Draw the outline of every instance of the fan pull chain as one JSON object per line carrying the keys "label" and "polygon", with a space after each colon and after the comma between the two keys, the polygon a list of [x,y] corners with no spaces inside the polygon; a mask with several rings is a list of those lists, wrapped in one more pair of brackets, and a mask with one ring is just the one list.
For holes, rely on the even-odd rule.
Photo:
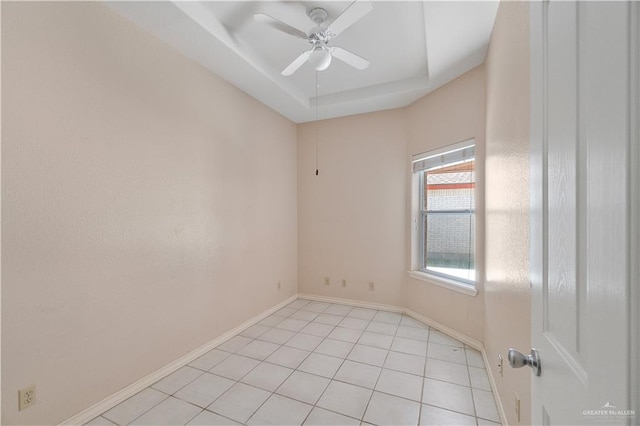
{"label": "fan pull chain", "polygon": [[317,176],[319,175],[318,160],[318,143],[319,135],[318,112],[318,70],[315,73],[315,120],[316,142],[316,154],[315,152],[316,168],[315,175]]}

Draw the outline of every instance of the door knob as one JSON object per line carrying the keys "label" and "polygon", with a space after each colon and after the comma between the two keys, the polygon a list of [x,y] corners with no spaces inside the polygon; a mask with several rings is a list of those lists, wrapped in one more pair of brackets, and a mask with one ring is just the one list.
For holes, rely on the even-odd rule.
{"label": "door knob", "polygon": [[539,355],[536,349],[531,349],[530,355],[525,355],[518,351],[512,348],[508,349],[508,359],[511,367],[515,368],[519,368],[527,365],[531,367],[537,377],[541,375],[541,364],[540,360]]}

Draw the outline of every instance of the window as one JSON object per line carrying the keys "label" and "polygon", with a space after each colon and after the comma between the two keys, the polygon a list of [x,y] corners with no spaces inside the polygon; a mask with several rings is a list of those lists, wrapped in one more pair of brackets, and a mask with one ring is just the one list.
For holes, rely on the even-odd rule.
{"label": "window", "polygon": [[414,247],[415,269],[430,275],[460,282],[466,285],[473,285],[475,281],[475,157],[474,140],[450,146],[444,149],[414,156],[413,161],[414,180],[417,190],[414,196],[416,230]]}

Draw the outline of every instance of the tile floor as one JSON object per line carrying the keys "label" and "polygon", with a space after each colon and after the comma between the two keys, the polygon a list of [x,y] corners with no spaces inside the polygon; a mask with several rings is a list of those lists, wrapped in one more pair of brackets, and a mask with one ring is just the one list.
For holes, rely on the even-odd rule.
{"label": "tile floor", "polygon": [[170,375],[92,420],[88,425],[264,425],[498,425],[499,419],[480,353],[406,315],[299,299]]}

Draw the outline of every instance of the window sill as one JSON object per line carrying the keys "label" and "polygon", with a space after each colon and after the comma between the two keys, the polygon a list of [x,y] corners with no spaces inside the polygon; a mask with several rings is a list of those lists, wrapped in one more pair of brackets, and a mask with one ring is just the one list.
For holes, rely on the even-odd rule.
{"label": "window sill", "polygon": [[458,282],[419,271],[409,271],[408,273],[410,277],[419,280],[423,281],[449,289],[469,296],[475,297],[478,292],[476,288],[470,285]]}

